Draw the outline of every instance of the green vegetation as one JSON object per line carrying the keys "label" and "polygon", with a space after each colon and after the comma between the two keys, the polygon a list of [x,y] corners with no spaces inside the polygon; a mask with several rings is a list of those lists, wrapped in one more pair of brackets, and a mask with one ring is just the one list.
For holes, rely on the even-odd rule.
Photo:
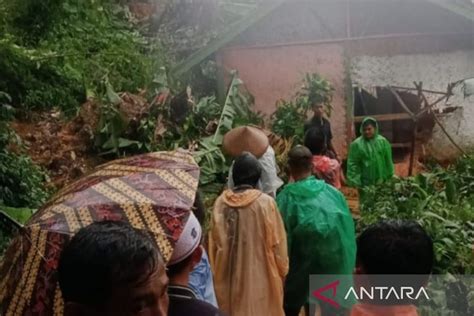
{"label": "green vegetation", "polygon": [[[282,100],[277,104],[277,109],[272,117],[272,131],[276,134],[286,139],[294,138],[296,143],[300,143],[303,141],[304,133],[304,124],[306,117],[303,111],[296,104]],[[299,124],[295,124],[296,121]]]}
{"label": "green vegetation", "polygon": [[9,126],[8,121],[12,119],[14,115],[14,108],[7,103],[11,100],[8,94],[0,92],[0,205],[4,205],[14,207],[39,207],[49,195],[43,188],[43,184],[46,179],[45,173],[31,161],[29,157],[23,154],[11,150],[12,145],[18,147],[17,151],[21,151],[21,142]]}
{"label": "green vegetation", "polygon": [[34,213],[35,209],[25,208],[16,208],[4,206],[3,205],[0,209],[14,220],[21,224],[25,224],[28,220]]}
{"label": "green vegetation", "polygon": [[[153,38],[148,38],[138,31],[142,26],[135,21],[126,6],[121,5],[121,1],[107,0],[86,0],[82,1],[60,0],[36,1],[32,0],[12,1],[0,0],[0,92],[1,113],[0,118],[0,206],[37,208],[48,198],[49,192],[45,189],[46,173],[32,162],[25,152],[22,143],[9,126],[9,121],[15,117],[19,118],[35,116],[32,110],[48,110],[58,107],[68,116],[75,115],[80,105],[88,98],[94,97],[99,99],[107,97],[107,83],[119,91],[128,91],[135,93],[142,89],[148,89],[153,93],[154,84],[153,80],[158,68],[166,61],[166,55]],[[12,211],[11,214],[20,214],[21,212]]]}
{"label": "green vegetation", "polygon": [[[47,178],[45,172],[33,163],[29,157],[21,153],[21,143],[19,139],[9,126],[9,121],[13,118],[15,110],[8,104],[11,100],[10,96],[0,90],[0,210],[5,212],[18,222],[25,223],[32,214],[32,210],[26,207],[39,207],[46,200],[49,195],[48,191],[44,189],[44,183]],[[0,258],[10,239],[10,234],[0,225]],[[20,153],[13,151],[11,147],[16,147]]]}
{"label": "green vegetation", "polygon": [[158,65],[164,62],[164,57],[155,41],[145,37],[137,31],[129,12],[115,0],[86,0],[82,1],[58,0],[39,1],[29,0],[20,1],[1,1],[2,8],[0,22],[3,35],[0,39],[0,90],[4,90],[12,96],[13,106],[28,109],[46,109],[58,106],[69,114],[74,114],[78,106],[88,97],[99,94],[102,81],[108,76],[112,85],[119,91],[128,91],[135,92],[150,85]]}
{"label": "green vegetation", "polygon": [[[137,22],[123,1],[115,0],[26,0],[16,1],[0,0],[0,208],[21,223],[25,222],[36,208],[42,205],[51,193],[44,188],[48,178],[46,172],[33,163],[17,135],[10,129],[9,122],[16,118],[31,118],[36,111],[59,108],[66,117],[74,117],[85,100],[93,100],[98,106],[98,125],[92,136],[94,143],[91,151],[108,159],[158,150],[190,149],[201,168],[200,185],[207,208],[211,209],[213,202],[224,186],[230,163],[221,150],[223,135],[233,127],[248,124],[263,125],[263,118],[252,110],[253,100],[236,73],[231,73],[230,82],[222,102],[215,97],[218,77],[215,63],[208,58],[216,47],[230,40],[247,26],[241,21],[254,22],[269,13],[272,6],[257,10],[254,1],[221,1],[218,11],[227,19],[200,19],[209,23],[208,28],[196,28],[182,9],[183,1],[170,8],[171,15],[161,21],[168,26],[155,31],[160,39],[147,36],[155,21],[148,25]],[[420,222],[435,239],[436,273],[474,273],[472,247],[474,240],[474,157],[462,159],[447,169],[433,167],[431,171],[411,178],[395,179],[383,185],[367,189],[358,226],[359,231],[374,222],[384,218],[414,219]],[[284,164],[288,150],[295,144],[302,142],[304,136],[303,125],[314,103],[322,104],[329,116],[334,89],[329,81],[317,74],[306,74],[302,81],[302,89],[289,101],[281,100],[271,119],[271,130],[283,139],[274,144],[278,162]],[[133,120],[123,112],[124,99],[119,92],[144,95],[146,106]],[[0,253],[10,237],[0,229]],[[166,70],[170,60],[183,63],[175,65],[171,74]],[[226,26],[221,37],[215,31],[216,25]],[[194,1],[199,12],[209,3]],[[178,13],[182,13],[182,21],[173,23]],[[213,47],[206,44],[213,38],[218,38]],[[196,52],[189,51],[188,46],[195,47]],[[166,52],[160,40],[166,41]],[[171,57],[168,50],[177,50]]]}
{"label": "green vegetation", "polygon": [[311,74],[306,74],[303,83],[303,85],[300,92],[297,93],[296,102],[298,106],[303,110],[305,114],[312,109],[312,105],[318,104],[322,105],[325,109],[327,115],[330,116],[331,115],[332,107],[331,103],[332,101],[334,89],[329,81],[318,74],[315,73]]}
{"label": "green vegetation", "polygon": [[[14,220],[21,224],[25,224],[30,217],[31,217],[35,210],[27,208],[14,208],[1,205],[0,210],[9,216]],[[0,261],[3,255],[3,254],[11,239],[11,232],[10,228],[5,229],[0,222]]]}
{"label": "green vegetation", "polygon": [[217,103],[215,97],[203,97],[195,104],[184,97],[185,109],[186,114],[181,122],[173,120],[177,116],[170,111],[173,107],[165,108],[161,113],[164,119],[166,131],[162,137],[164,141],[156,148],[162,150],[168,150],[180,147],[190,149],[201,168],[200,182],[202,186],[206,186],[208,190],[203,190],[213,192],[221,190],[224,185],[229,165],[220,148],[224,134],[234,127],[249,124],[260,125],[263,121],[261,116],[251,111],[253,103],[253,99],[243,87],[243,83],[234,72],[223,104]]}
{"label": "green vegetation", "polygon": [[[15,118],[34,118],[35,111],[48,110],[59,108],[66,117],[75,116],[83,102],[90,100],[98,105],[99,120],[93,131],[93,150],[109,159],[157,150],[169,150],[181,147],[190,149],[201,166],[201,184],[206,192],[219,192],[223,187],[229,164],[220,149],[223,134],[234,126],[248,123],[261,124],[262,118],[250,110],[253,100],[243,87],[241,81],[234,74],[224,103],[217,102],[213,94],[215,90],[216,70],[210,62],[190,72],[186,79],[191,86],[196,86],[196,103],[193,96],[184,92],[186,85],[169,79],[165,66],[169,60],[179,59],[185,56],[170,56],[162,49],[159,39],[145,36],[156,21],[141,25],[128,10],[128,6],[118,0],[88,0],[77,2],[69,0],[47,0],[42,2],[27,0],[13,2],[0,0],[0,89],[8,94],[9,107],[3,107],[12,114],[5,120],[5,131],[0,131],[1,137],[5,137],[5,151],[1,154],[0,168],[5,171],[0,179],[1,192],[4,205],[35,208],[41,205],[49,194],[42,188],[47,176],[24,155],[20,142],[14,144],[15,152],[8,150],[16,137],[8,127],[6,121]],[[141,95],[150,100],[142,112],[132,119],[123,110],[124,100],[118,91]],[[183,96],[185,106],[181,107],[182,113],[176,112],[175,103],[182,104]],[[161,35],[161,31],[155,29],[156,34]]]}
{"label": "green vegetation", "polygon": [[[223,104],[218,103],[214,96],[203,97],[195,104],[189,88],[189,93],[174,95],[168,93],[161,103],[156,101],[138,120],[138,126],[132,126],[130,122],[118,108],[122,101],[108,82],[106,95],[102,100],[100,121],[95,137],[96,150],[102,155],[113,157],[159,150],[173,150],[177,148],[185,148],[192,151],[201,168],[200,185],[206,185],[216,182],[221,184],[221,189],[224,184],[228,169],[228,164],[220,148],[224,134],[235,126],[250,124],[260,125],[263,120],[259,115],[251,111],[253,99],[246,91],[241,81],[235,72],[228,89],[228,93]],[[178,89],[169,89],[173,91]]]}
{"label": "green vegetation", "polygon": [[417,220],[428,232],[432,237],[434,241],[436,263],[435,264],[435,273],[472,274],[474,270],[473,246],[474,242],[474,156],[463,158],[449,168],[433,167],[431,172],[421,174],[415,177],[394,179],[390,182],[377,186],[367,188],[365,193],[361,219],[358,224],[359,231],[368,225],[382,219],[408,219]]}
{"label": "green vegetation", "polygon": [[320,104],[324,106],[327,115],[330,116],[332,109],[331,102],[334,89],[329,81],[317,74],[306,74],[304,78],[302,88],[296,95],[294,101],[290,101],[280,100],[277,105],[277,109],[272,116],[272,131],[276,134],[286,139],[293,139],[297,143],[302,143],[304,136],[304,131],[303,127],[306,119],[314,104]]}

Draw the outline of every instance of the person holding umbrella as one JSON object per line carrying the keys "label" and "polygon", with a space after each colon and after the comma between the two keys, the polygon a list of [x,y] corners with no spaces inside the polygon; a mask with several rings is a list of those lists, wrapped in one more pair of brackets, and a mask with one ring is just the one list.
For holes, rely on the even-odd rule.
{"label": "person holding umbrella", "polygon": [[[176,243],[188,218],[194,202],[199,180],[199,167],[188,152],[178,150],[171,152],[155,152],[112,161],[96,168],[93,172],[62,189],[39,210],[30,219],[21,229],[6,251],[0,266],[0,315],[63,315],[65,304],[58,282],[57,268],[62,249],[80,229],[92,224],[107,221],[124,222],[136,229],[147,232],[165,264],[170,260]],[[143,267],[146,272],[153,272],[156,270]],[[124,249],[119,249],[117,254],[123,254]],[[105,252],[113,249],[103,246]],[[103,253],[111,258],[115,255]]]}
{"label": "person holding umbrella", "polygon": [[[272,147],[270,146],[268,138],[263,131],[256,127],[250,126],[243,126],[232,129],[224,136],[223,143],[223,151],[233,157],[237,157],[244,152],[250,152],[256,157],[257,157],[262,169],[261,177],[257,186],[260,189],[265,193],[275,198],[277,190],[283,185],[283,181],[278,176],[278,168],[275,157],[275,153]],[[232,190],[235,186],[233,182],[232,167],[230,167],[228,179],[228,188]]]}

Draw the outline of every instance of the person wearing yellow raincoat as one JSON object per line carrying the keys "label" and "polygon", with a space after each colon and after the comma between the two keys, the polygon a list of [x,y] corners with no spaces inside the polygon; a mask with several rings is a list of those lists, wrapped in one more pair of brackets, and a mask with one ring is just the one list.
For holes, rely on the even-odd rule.
{"label": "person wearing yellow raincoat", "polygon": [[349,152],[347,166],[347,181],[349,185],[360,189],[366,186],[382,183],[394,176],[394,166],[392,156],[392,150],[389,142],[386,138],[379,134],[379,129],[377,121],[374,118],[368,117],[363,120],[361,127],[361,136],[351,143]]}
{"label": "person wearing yellow raincoat", "polygon": [[235,186],[232,190],[225,190],[216,201],[213,211],[209,241],[209,254],[211,265],[214,275],[214,282],[219,308],[230,316],[260,316],[264,315],[283,316],[283,286],[285,277],[288,271],[288,262],[286,234],[283,222],[274,199],[259,190],[255,189],[261,175],[261,167],[256,157],[247,152],[238,157],[235,161],[233,167],[233,178]]}

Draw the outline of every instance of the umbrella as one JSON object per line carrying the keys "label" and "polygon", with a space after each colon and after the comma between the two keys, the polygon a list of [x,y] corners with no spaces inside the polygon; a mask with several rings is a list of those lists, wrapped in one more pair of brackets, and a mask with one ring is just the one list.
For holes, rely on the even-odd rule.
{"label": "umbrella", "polygon": [[21,230],[6,252],[3,263],[0,267],[0,315],[63,315],[63,302],[57,280],[56,271],[62,246],[80,229],[96,221],[111,220],[126,221],[136,228],[142,229],[150,233],[166,262],[170,259],[174,246],[189,216],[189,212],[193,204],[198,184],[199,168],[189,153],[179,150],[174,152],[157,152],[114,161],[98,167],[91,174],[64,188],[36,213]]}

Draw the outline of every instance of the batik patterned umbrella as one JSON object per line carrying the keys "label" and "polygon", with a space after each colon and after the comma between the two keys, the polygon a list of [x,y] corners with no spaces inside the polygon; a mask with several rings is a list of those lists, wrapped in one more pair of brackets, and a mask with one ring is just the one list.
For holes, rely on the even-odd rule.
{"label": "batik patterned umbrella", "polygon": [[56,271],[62,246],[81,228],[97,221],[109,220],[126,221],[136,228],[148,231],[156,243],[165,261],[170,259],[174,246],[189,216],[189,212],[193,204],[198,184],[199,168],[190,155],[183,151],[152,153],[114,161],[98,167],[93,173],[64,188],[35,214],[21,230],[8,249],[0,268],[0,315],[10,316],[17,315],[63,315],[63,302],[57,280]]}

